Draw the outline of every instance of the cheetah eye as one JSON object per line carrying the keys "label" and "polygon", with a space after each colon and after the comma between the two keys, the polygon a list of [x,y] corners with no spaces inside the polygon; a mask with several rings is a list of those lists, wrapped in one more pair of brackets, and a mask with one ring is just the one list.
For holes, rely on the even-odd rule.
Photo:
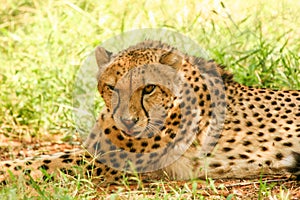
{"label": "cheetah eye", "polygon": [[106,86],[109,90],[113,91],[115,89],[114,86],[106,84]]}
{"label": "cheetah eye", "polygon": [[152,84],[148,84],[150,85],[145,86],[143,90],[143,94],[149,94],[153,92],[156,87],[156,86]]}

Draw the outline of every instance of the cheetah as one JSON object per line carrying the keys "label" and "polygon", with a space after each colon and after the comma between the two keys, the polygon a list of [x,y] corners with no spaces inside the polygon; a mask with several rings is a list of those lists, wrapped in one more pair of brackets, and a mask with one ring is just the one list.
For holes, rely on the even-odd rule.
{"label": "cheetah", "polygon": [[159,179],[163,178],[179,180],[185,180],[197,178],[251,178],[263,175],[293,174],[300,177],[300,91],[281,91],[249,87],[240,84],[234,81],[232,74],[212,60],[207,60],[185,54],[171,46],[158,41],[145,41],[140,43],[114,54],[99,46],[95,50],[95,56],[99,70],[97,75],[98,85],[98,90],[105,104],[93,128],[83,145],[83,149],[26,159],[1,162],[0,180],[7,181],[11,173],[16,175],[23,174],[36,178],[44,176],[45,172],[51,174],[61,172],[76,176],[76,167],[82,167],[84,175],[89,175],[96,183],[118,182],[124,174],[140,173],[144,179]]}

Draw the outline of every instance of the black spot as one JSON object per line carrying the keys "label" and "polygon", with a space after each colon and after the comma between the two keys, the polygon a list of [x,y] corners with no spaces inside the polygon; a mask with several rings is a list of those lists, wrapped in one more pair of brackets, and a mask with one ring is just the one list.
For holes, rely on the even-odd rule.
{"label": "black spot", "polygon": [[252,122],[248,121],[246,123],[247,128],[248,127],[249,127],[253,125]]}
{"label": "black spot", "polygon": [[275,107],[274,110],[279,111],[282,109],[279,107]]}
{"label": "black spot", "polygon": [[283,139],[280,137],[275,137],[274,140],[277,141],[281,141]]}
{"label": "black spot", "polygon": [[271,165],[271,161],[267,160],[266,162],[265,160],[265,165],[266,163],[269,167]]}
{"label": "black spot", "polygon": [[179,123],[179,121],[174,121],[173,124],[173,126],[177,126]]}
{"label": "black spot", "polygon": [[63,155],[62,155],[58,158],[66,159],[70,157],[70,154],[65,154]]}
{"label": "black spot", "polygon": [[195,104],[197,100],[195,97],[194,97],[191,102],[193,104]]}
{"label": "black spot", "polygon": [[207,101],[210,101],[211,99],[211,98],[210,94],[207,94],[206,97]]}
{"label": "black spot", "polygon": [[91,132],[89,136],[90,139],[95,139],[96,135],[96,134]]}
{"label": "black spot", "polygon": [[253,117],[258,117],[259,115],[259,113],[255,113],[254,112]]}
{"label": "black spot", "polygon": [[252,135],[254,133],[251,131],[246,132],[247,135]]}
{"label": "black spot", "polygon": [[252,159],[248,161],[249,165],[251,163],[254,163],[256,161]]}
{"label": "black spot", "polygon": [[183,102],[181,102],[179,106],[180,108],[184,108],[185,107],[185,103]]}
{"label": "black spot", "polygon": [[262,124],[258,127],[261,128],[263,128],[267,125],[263,124]]}
{"label": "black spot", "polygon": [[269,132],[272,133],[276,131],[276,129],[274,128],[269,128]]}
{"label": "black spot", "polygon": [[134,148],[130,148],[130,152],[134,153],[135,151],[136,153],[136,149]]}
{"label": "black spot", "polygon": [[32,162],[31,161],[27,161],[26,160],[25,165],[29,166],[27,165],[32,165]]}
{"label": "black spot", "polygon": [[141,146],[146,147],[148,146],[148,142],[144,141],[141,143]]}
{"label": "black spot", "polygon": [[235,139],[231,139],[226,141],[226,142],[230,143],[234,143],[235,141]]}
{"label": "black spot", "polygon": [[201,100],[199,103],[199,106],[203,107],[205,102],[203,101],[205,100]]}
{"label": "black spot", "polygon": [[102,169],[101,168],[97,168],[96,172],[97,176],[100,176],[102,172]]}
{"label": "black spot", "polygon": [[76,164],[79,166],[87,164],[87,162],[81,159],[82,160],[78,160],[77,159]]}
{"label": "black spot", "polygon": [[100,143],[98,141],[93,144],[93,149],[95,150],[99,150],[100,148]]}
{"label": "black spot", "polygon": [[271,96],[265,96],[266,101],[267,100],[271,100],[272,99]]}
{"label": "black spot", "polygon": [[277,122],[277,120],[273,119],[272,118],[271,123],[276,124]]}
{"label": "black spot", "polygon": [[118,173],[118,171],[116,170],[112,170],[111,173],[111,175],[114,175]]}
{"label": "black spot", "polygon": [[262,146],[261,149],[263,151],[267,151],[269,149],[266,147]]}
{"label": "black spot", "polygon": [[65,159],[61,161],[64,163],[72,163],[73,161],[73,159]]}
{"label": "black spot", "polygon": [[251,104],[250,106],[249,104],[249,109],[251,109],[255,108],[255,106]]}
{"label": "black spot", "polygon": [[204,84],[201,86],[203,87],[203,91],[207,91],[207,86],[208,85]]}
{"label": "black spot", "polygon": [[133,143],[131,142],[127,142],[126,145],[127,147],[131,148],[133,145]]}
{"label": "black spot", "polygon": [[51,163],[51,160],[43,160],[43,163],[47,164]]}
{"label": "black spot", "polygon": [[236,158],[233,156],[229,156],[228,159],[233,160]]}
{"label": "black spot", "polygon": [[115,152],[110,152],[109,155],[109,157],[113,157],[117,155],[116,154]]}
{"label": "black spot", "polygon": [[272,101],[271,104],[273,105],[277,105],[277,102],[276,101]]}
{"label": "black spot", "polygon": [[214,168],[220,167],[222,165],[219,163],[212,163],[208,165],[211,167]]}
{"label": "black spot", "polygon": [[31,170],[30,169],[27,169],[23,170],[23,172],[25,175],[29,175],[31,172]]}
{"label": "black spot", "polygon": [[114,168],[119,168],[120,166],[120,164],[116,162],[114,162],[113,165]]}
{"label": "black spot", "polygon": [[233,123],[238,124],[240,124],[240,120],[236,119],[238,120],[234,120]]}
{"label": "black spot", "polygon": [[15,170],[17,171],[22,170],[22,166],[15,166],[14,169]]}
{"label": "black spot", "polygon": [[127,153],[120,153],[120,156],[118,156],[122,159],[126,158],[128,156]]}
{"label": "black spot", "polygon": [[43,165],[40,166],[39,169],[48,170],[50,168],[48,166],[43,164]]}
{"label": "black spot", "polygon": [[257,135],[260,137],[264,136],[264,133],[263,132],[259,132]]}
{"label": "black spot", "polygon": [[281,153],[277,153],[276,156],[277,159],[280,160],[284,157],[283,156]]}
{"label": "black spot", "polygon": [[234,128],[234,131],[238,132],[241,131],[241,128],[237,127],[238,128]]}
{"label": "black spot", "polygon": [[89,171],[94,169],[94,165],[89,165],[85,167],[87,168],[85,169],[89,170]]}
{"label": "black spot", "polygon": [[109,128],[106,128],[104,131],[105,134],[110,134],[110,132],[111,132]]}
{"label": "black spot", "polygon": [[291,99],[289,98],[285,98],[286,103],[287,102],[291,102]]}
{"label": "black spot", "polygon": [[294,145],[290,142],[286,142],[284,143],[283,144],[283,145],[288,147],[292,147]]}
{"label": "black spot", "polygon": [[291,107],[296,107],[296,104],[294,103],[292,103],[287,106]]}
{"label": "black spot", "polygon": [[7,163],[5,163],[5,167],[10,167],[11,165]]}
{"label": "black spot", "polygon": [[265,108],[265,105],[262,104],[258,107],[262,109]]}
{"label": "black spot", "polygon": [[243,144],[245,146],[247,146],[251,144],[251,142],[249,141],[244,141]]}
{"label": "black spot", "polygon": [[224,152],[228,152],[232,150],[232,148],[228,147],[224,147],[223,150]]}
{"label": "black spot", "polygon": [[158,153],[154,152],[152,153],[150,153],[150,157],[151,159],[158,156]]}
{"label": "black spot", "polygon": [[178,116],[176,115],[178,114],[175,113],[171,114],[170,118],[173,119],[174,119]]}
{"label": "black spot", "polygon": [[250,157],[244,154],[239,154],[240,158],[244,159],[248,159]]}
{"label": "black spot", "polygon": [[220,92],[219,91],[217,88],[214,92],[215,95],[218,96]]}
{"label": "black spot", "polygon": [[154,149],[156,149],[160,147],[160,144],[156,143],[154,144],[153,144],[151,148]]}
{"label": "black spot", "polygon": [[124,140],[124,138],[120,133],[117,137],[120,141]]}

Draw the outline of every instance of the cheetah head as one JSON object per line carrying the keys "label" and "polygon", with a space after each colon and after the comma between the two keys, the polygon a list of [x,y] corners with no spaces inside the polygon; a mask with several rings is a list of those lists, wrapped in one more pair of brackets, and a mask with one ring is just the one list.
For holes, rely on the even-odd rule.
{"label": "cheetah head", "polygon": [[[151,48],[145,49],[139,46],[135,48],[129,49],[114,56],[114,55],[101,47],[97,48],[96,53],[97,63],[99,68],[98,81],[98,89],[105,102],[108,112],[112,113],[117,128],[121,130],[122,134],[129,136],[142,137],[151,137],[162,131],[166,126],[166,118],[176,111],[174,104],[179,94],[179,89],[182,82],[178,67],[183,63],[183,58],[180,54],[176,54],[170,50]],[[179,120],[173,124],[179,124]]]}

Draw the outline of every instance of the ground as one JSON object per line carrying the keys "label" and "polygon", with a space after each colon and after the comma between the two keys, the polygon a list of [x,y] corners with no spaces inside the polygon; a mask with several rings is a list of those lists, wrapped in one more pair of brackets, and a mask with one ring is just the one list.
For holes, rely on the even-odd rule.
{"label": "ground", "polygon": [[[300,199],[300,182],[295,180],[289,180],[290,177],[281,176],[277,177],[267,177],[260,179],[251,180],[247,179],[231,180],[212,180],[178,181],[144,183],[129,185],[112,185],[105,188],[95,186],[93,188],[96,194],[91,194],[90,199],[106,198],[109,196],[113,199],[126,199],[130,198],[137,199],[152,198],[159,199],[163,198],[174,199],[192,199],[196,198],[215,199],[253,199],[271,197],[274,199]],[[1,145],[0,153],[3,158],[19,158],[37,155],[53,153],[80,147],[78,144],[68,144],[60,142],[45,142],[41,143],[36,141],[32,142],[21,142],[16,140]],[[32,195],[42,196],[41,194],[47,194],[47,192],[43,192],[39,193],[34,186],[26,191]],[[11,147],[19,147],[12,151],[7,151],[8,146]],[[6,141],[2,137],[2,141]]]}

